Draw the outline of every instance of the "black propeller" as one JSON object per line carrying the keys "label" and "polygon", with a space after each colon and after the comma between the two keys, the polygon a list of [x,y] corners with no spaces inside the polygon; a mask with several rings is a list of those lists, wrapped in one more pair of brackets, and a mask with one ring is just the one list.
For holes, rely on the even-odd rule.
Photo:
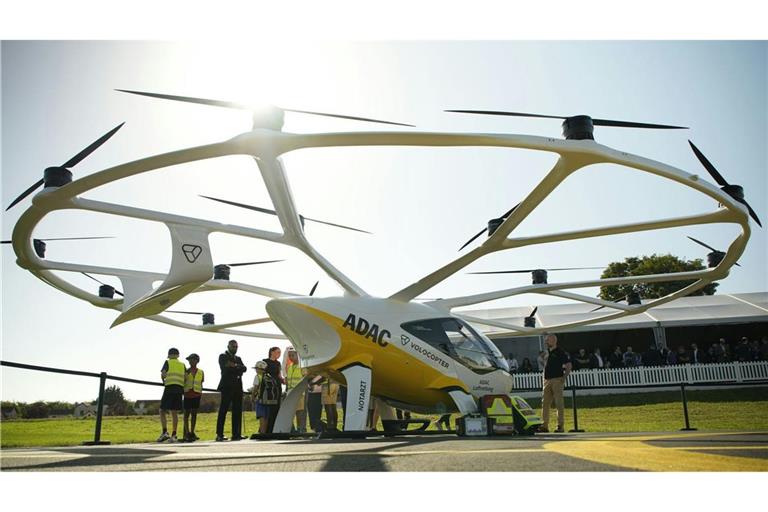
{"label": "black propeller", "polygon": [[[590,311],[590,312],[594,312],[601,309],[607,307],[605,306],[600,306],[596,308]],[[617,303],[622,301],[626,299],[625,298],[621,298],[613,301],[611,302]]]}
{"label": "black propeller", "polygon": [[[489,225],[493,224],[496,227],[492,228],[495,230],[521,203],[518,203],[500,217],[496,219],[489,220]],[[489,227],[486,227],[467,241],[459,250],[459,252],[468,245],[483,234],[488,231]],[[489,236],[493,233],[491,232]]]}
{"label": "black propeller", "polygon": [[[51,238],[35,239],[33,240],[48,241],[74,240],[84,240],[101,239],[105,239],[116,238],[114,237],[66,237],[64,238]],[[12,240],[4,240],[0,242],[0,244],[8,244],[12,243]]]}
{"label": "black propeller", "polygon": [[[212,197],[203,195],[200,195],[200,197],[230,205],[276,216],[277,214],[275,210],[245,204],[227,200]],[[310,218],[299,215],[303,225],[304,220],[354,231],[368,234],[372,234],[370,232],[351,227],[320,220]]]}
{"label": "black propeller", "polygon": [[[115,134],[125,123],[121,123],[98,139],[59,167],[50,167],[45,170],[44,178],[34,184],[14,200],[6,210],[7,211],[32,193],[38,188],[50,180],[52,185],[60,186],[71,181],[71,173],[68,169],[76,165],[88,156]],[[52,179],[54,173],[61,173],[65,174],[69,173],[67,178]]]}
{"label": "black propeller", "polygon": [[721,188],[721,189],[735,200],[746,206],[752,219],[761,227],[763,227],[757,215],[745,199],[743,189],[740,185],[729,184],[697,147],[689,140],[689,143],[694,153],[703,166],[709,173]]}
{"label": "black propeller", "polygon": [[535,315],[538,309],[538,306],[536,306],[527,317],[524,317],[524,326],[526,327],[535,328],[536,326],[536,322]]}
{"label": "black propeller", "polygon": [[560,268],[538,269],[507,270],[503,271],[495,271],[473,272],[469,272],[469,274],[503,274],[526,273],[530,273],[534,272],[538,270],[553,271],[578,270],[597,269],[602,269],[605,267],[572,267],[570,268]]}
{"label": "black propeller", "polygon": [[[156,98],[193,103],[211,106],[244,110],[255,112],[254,118],[265,108],[263,107],[234,102],[199,98],[182,96],[162,94],[129,90],[117,89],[117,91]],[[413,125],[370,118],[309,111],[283,108],[274,106],[270,106],[269,108],[276,111],[279,117],[278,121],[279,125],[278,129],[282,129],[282,112],[290,112],[359,121],[370,122],[400,126],[413,127]]]}
{"label": "black propeller", "polygon": [[120,296],[124,297],[124,294],[120,291],[109,285],[97,279],[89,274],[85,272],[80,273],[91,279],[97,282],[103,286],[108,286],[114,290],[114,293],[118,294]]}
{"label": "black propeller", "polygon": [[519,117],[558,119],[563,119],[563,136],[567,139],[581,140],[586,139],[594,140],[593,133],[593,127],[598,126],[640,128],[661,129],[687,129],[687,127],[611,120],[605,119],[596,119],[586,115],[568,116],[556,116],[537,114],[515,112],[497,111],[475,110],[446,110],[446,112]]}
{"label": "black propeller", "polygon": [[206,313],[198,312],[185,311],[173,310],[165,310],[165,313],[185,314],[198,315],[202,315]]}
{"label": "black propeller", "polygon": [[313,296],[319,284],[319,281],[317,281],[313,286],[310,291],[309,296]]}
{"label": "black propeller", "polygon": [[[689,236],[686,237],[696,243],[712,251],[712,252],[708,254],[708,259],[710,263],[709,267],[717,266],[724,256],[725,252],[715,249],[709,245],[701,241]],[[734,264],[737,266],[742,266],[737,262]]]}
{"label": "black propeller", "polygon": [[286,260],[267,260],[265,261],[242,262],[238,263],[226,263],[224,264],[231,267],[246,266],[251,265],[266,264],[276,262],[281,262]]}

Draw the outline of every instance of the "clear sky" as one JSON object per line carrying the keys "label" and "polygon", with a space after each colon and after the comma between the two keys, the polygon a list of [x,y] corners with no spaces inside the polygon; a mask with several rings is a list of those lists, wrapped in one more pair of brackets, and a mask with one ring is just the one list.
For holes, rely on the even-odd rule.
{"label": "clear sky", "polygon": [[[730,182],[740,184],[763,222],[768,222],[766,171],[768,49],[765,42],[489,42],[309,43],[259,45],[116,42],[3,42],[2,47],[2,209],[40,177],[45,167],[62,163],[114,125],[127,121],[120,133],[73,170],[76,178],[120,163],[162,152],[227,139],[251,127],[246,113],[132,96],[113,91],[120,88],[239,101],[264,101],[291,108],[374,117],[415,124],[418,130],[514,133],[560,136],[559,121],[443,114],[444,109],[494,109],[560,115],[587,114],[604,118],[690,126],[688,132],[596,128],[599,143],[658,160],[708,178],[686,144],[690,137]],[[544,176],[556,158],[553,154],[483,148],[358,148],[306,150],[284,157],[298,208],[303,215],[371,230],[373,237],[310,224],[307,235],[325,256],[372,295],[387,296],[454,258],[463,242],[517,202]],[[108,330],[117,312],[98,309],[49,287],[16,265],[11,247],[2,250],[2,359],[156,380],[169,346],[200,354],[212,387],[218,378],[216,360],[230,336],[195,333],[140,319]],[[596,166],[567,179],[515,232],[515,236],[697,213],[717,208],[708,198],[649,175],[608,165]],[[269,207],[270,201],[253,162],[247,157],[230,157],[151,173],[92,191],[86,197],[269,229],[278,226],[272,217],[211,203],[197,197],[201,193]],[[632,255],[670,252],[688,258],[705,257],[706,251],[684,237],[691,235],[717,247],[727,247],[738,229],[714,225],[540,246],[492,255],[470,266],[467,271],[538,267],[599,266]],[[59,211],[39,225],[36,237],[116,235],[114,240],[49,243],[51,259],[162,271],[168,269],[170,253],[165,226],[92,214]],[[340,293],[339,288],[298,251],[262,242],[214,235],[212,248],[216,262],[287,258],[286,263],[232,270],[234,279],[305,294],[319,278],[318,296]],[[97,384],[93,379],[2,369],[2,400],[80,400],[96,398]],[[720,286],[717,293],[767,291],[765,231],[753,224],[753,233],[741,263]],[[232,291],[187,298],[176,308],[213,311],[219,323],[259,315],[265,301]],[[461,272],[424,295],[432,297],[454,296],[526,284],[530,276],[471,276]],[[391,129],[382,126],[289,114],[284,130],[299,132]],[[249,365],[264,357],[273,341],[241,337],[241,354]],[[27,199],[2,217],[2,238],[9,239],[15,222],[31,200]],[[120,385],[131,399],[158,398],[160,388]],[[488,305],[552,303],[559,299],[525,296]],[[550,281],[598,277],[599,271],[550,274]],[[73,276],[73,281],[92,287],[86,278]]]}

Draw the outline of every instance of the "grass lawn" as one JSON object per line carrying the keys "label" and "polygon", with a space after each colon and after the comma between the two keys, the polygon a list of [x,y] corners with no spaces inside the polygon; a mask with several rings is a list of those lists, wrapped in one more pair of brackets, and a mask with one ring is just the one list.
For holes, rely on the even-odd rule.
{"label": "grass lawn", "polygon": [[[679,392],[659,392],[601,396],[577,397],[579,426],[589,432],[675,431],[685,426]],[[755,430],[768,431],[768,387],[696,391],[688,391],[690,426],[703,430]],[[2,447],[47,446],[77,445],[93,438],[95,419],[56,418],[36,420],[8,420],[0,422],[0,439]],[[130,417],[105,417],[102,424],[102,439],[117,443],[153,442],[160,433],[158,416],[134,416]],[[198,416],[197,434],[204,440],[212,440],[215,436],[216,413],[205,413]],[[255,432],[258,425],[251,411],[246,413],[244,433]],[[570,398],[566,398],[566,430],[573,427]],[[535,409],[540,406],[539,400],[533,399],[528,401]]]}

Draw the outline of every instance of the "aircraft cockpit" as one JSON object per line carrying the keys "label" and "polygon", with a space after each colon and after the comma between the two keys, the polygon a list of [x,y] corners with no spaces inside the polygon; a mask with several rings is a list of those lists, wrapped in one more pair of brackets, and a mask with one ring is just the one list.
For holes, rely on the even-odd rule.
{"label": "aircraft cockpit", "polygon": [[401,328],[477,373],[486,373],[501,369],[509,372],[509,365],[494,344],[479,334],[468,324],[461,319],[448,317],[428,319],[408,322],[401,324]]}

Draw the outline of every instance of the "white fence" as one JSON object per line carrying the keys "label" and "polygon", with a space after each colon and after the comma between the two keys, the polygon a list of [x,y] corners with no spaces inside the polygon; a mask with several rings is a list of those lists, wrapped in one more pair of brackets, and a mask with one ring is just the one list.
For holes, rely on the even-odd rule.
{"label": "white fence", "polygon": [[[579,387],[610,386],[635,386],[640,387],[659,384],[688,384],[714,382],[728,382],[747,383],[751,381],[768,380],[768,361],[742,362],[667,366],[606,369],[583,369],[572,372],[566,380],[566,386],[573,385]],[[529,388],[542,388],[542,372],[531,373],[514,375],[514,389]]]}

